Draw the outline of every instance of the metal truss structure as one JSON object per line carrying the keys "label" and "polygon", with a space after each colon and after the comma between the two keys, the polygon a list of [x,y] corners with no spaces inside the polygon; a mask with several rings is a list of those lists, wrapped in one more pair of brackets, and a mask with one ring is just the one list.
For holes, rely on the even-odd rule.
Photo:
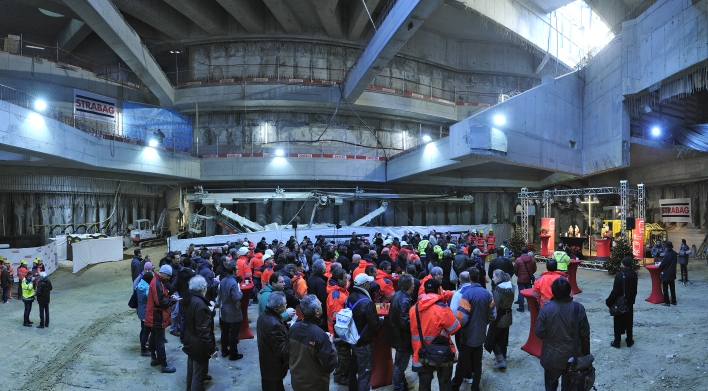
{"label": "metal truss structure", "polygon": [[636,197],[638,208],[637,218],[645,219],[645,188],[643,183],[639,183],[637,190],[628,188],[628,180],[622,180],[619,187],[601,187],[591,188],[535,191],[530,191],[526,188],[522,188],[518,195],[521,202],[522,210],[522,232],[526,241],[530,240],[528,236],[529,207],[533,202],[537,205],[544,205],[543,217],[550,217],[550,213],[551,207],[556,198],[587,199],[601,195],[616,194],[620,196],[620,209],[621,233],[624,233],[626,228],[625,224],[629,209],[629,201],[630,197]]}

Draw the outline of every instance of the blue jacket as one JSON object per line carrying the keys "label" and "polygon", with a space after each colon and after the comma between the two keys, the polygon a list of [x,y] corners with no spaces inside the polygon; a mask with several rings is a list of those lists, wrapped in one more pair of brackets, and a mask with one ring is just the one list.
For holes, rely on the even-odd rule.
{"label": "blue jacket", "polygon": [[137,285],[137,296],[138,300],[137,315],[140,320],[144,322],[146,314],[146,309],[150,284],[145,281],[146,280],[141,279]]}
{"label": "blue jacket", "polygon": [[474,283],[463,292],[456,310],[456,316],[461,325],[460,342],[470,347],[479,347],[483,345],[485,341],[487,329],[487,325],[495,319],[495,304],[491,293],[484,288],[478,283]]}
{"label": "blue jacket", "polygon": [[232,323],[239,322],[243,320],[241,309],[240,301],[243,296],[243,294],[234,275],[232,274],[226,276],[220,283],[219,294],[220,310],[220,319],[225,322]]}

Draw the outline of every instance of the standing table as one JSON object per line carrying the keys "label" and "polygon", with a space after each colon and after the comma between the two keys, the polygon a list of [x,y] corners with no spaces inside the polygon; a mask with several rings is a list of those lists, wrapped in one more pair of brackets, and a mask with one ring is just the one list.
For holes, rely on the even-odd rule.
{"label": "standing table", "polygon": [[657,265],[647,265],[645,268],[649,271],[652,283],[652,288],[650,296],[647,298],[645,300],[651,303],[656,304],[664,303],[664,296],[661,289],[660,273],[659,269]]}
{"label": "standing table", "polygon": [[528,339],[521,349],[536,357],[540,357],[543,343],[544,342],[535,335],[535,327],[538,314],[540,308],[536,300],[533,295],[533,289],[531,288],[520,290],[521,295],[527,299],[530,313],[530,327]]}
{"label": "standing table", "polygon": [[392,277],[391,279],[394,289],[394,291],[397,291],[398,289],[398,284],[400,277],[397,273],[396,277]]}
{"label": "standing table", "polygon": [[243,294],[241,301],[241,309],[243,318],[240,323],[239,334],[238,336],[239,340],[246,339],[253,339],[254,336],[249,326],[248,312],[248,308],[250,300],[251,293],[254,288],[254,284],[252,282],[248,284],[241,284],[240,288]]}
{"label": "standing table", "polygon": [[602,262],[603,261],[608,261],[610,257],[610,247],[612,240],[607,238],[601,238],[599,239],[595,239],[596,245],[596,257],[597,255],[596,261]]}
{"label": "standing table", "polygon": [[582,293],[582,290],[577,286],[576,277],[578,267],[581,262],[580,260],[571,260],[567,270],[568,276],[568,280],[571,287],[571,293],[574,294]]}
{"label": "standing table", "polygon": [[372,364],[371,385],[373,389],[390,385],[392,384],[393,368],[392,350],[385,340],[384,335],[384,329],[388,316],[388,310],[382,309],[378,311],[378,316],[384,316],[384,323],[375,336],[372,342],[373,344]]}

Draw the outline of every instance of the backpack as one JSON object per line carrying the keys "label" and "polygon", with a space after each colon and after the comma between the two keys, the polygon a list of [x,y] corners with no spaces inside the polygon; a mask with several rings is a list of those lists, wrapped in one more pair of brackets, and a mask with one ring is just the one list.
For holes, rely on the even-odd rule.
{"label": "backpack", "polygon": [[[363,298],[356,301],[353,305],[348,301],[346,302],[346,306],[335,315],[336,319],[334,329],[339,338],[348,343],[354,345],[358,342],[360,335],[356,327],[353,317],[353,308],[366,298]],[[361,331],[363,333],[368,325]]]}

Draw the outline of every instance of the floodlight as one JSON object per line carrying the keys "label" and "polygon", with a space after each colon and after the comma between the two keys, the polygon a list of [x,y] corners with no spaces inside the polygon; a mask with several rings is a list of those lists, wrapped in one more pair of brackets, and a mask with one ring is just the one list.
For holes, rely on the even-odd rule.
{"label": "floodlight", "polygon": [[656,137],[660,135],[661,134],[661,130],[660,128],[655,126],[651,130],[652,135]]}
{"label": "floodlight", "polygon": [[35,101],[34,105],[35,109],[39,111],[43,111],[46,109],[47,105],[45,101],[41,99],[39,99]]}
{"label": "floodlight", "polygon": [[279,157],[285,156],[284,155],[284,151],[282,149],[278,149],[275,151],[275,155]]}
{"label": "floodlight", "polygon": [[157,139],[153,138],[151,138],[148,143],[149,146],[155,148],[153,147],[157,147],[159,143],[158,143]]}
{"label": "floodlight", "polygon": [[431,136],[427,135],[424,135],[422,138],[423,142],[427,143],[432,141],[432,140]]}
{"label": "floodlight", "polygon": [[506,123],[506,119],[504,116],[500,115],[496,115],[495,117],[494,115],[493,121],[495,125],[503,125]]}

